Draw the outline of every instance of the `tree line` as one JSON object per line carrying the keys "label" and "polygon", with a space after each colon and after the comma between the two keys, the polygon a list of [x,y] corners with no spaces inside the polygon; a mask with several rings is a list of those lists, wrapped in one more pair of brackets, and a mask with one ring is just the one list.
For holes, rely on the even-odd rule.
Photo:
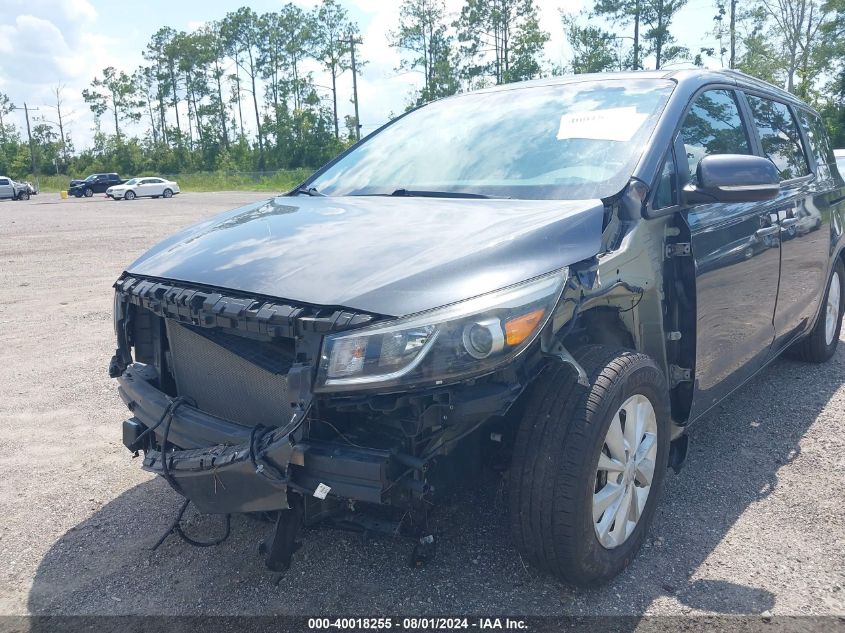
{"label": "tree line", "polygon": [[[41,105],[53,118],[40,117],[24,130],[8,122],[12,111],[21,108],[0,92],[0,172],[16,177],[33,172],[78,174],[93,171],[181,173],[200,171],[251,171],[317,167],[360,137],[357,91],[342,95],[337,80],[352,72],[354,85],[366,60],[360,58],[361,29],[337,0],[324,0],[311,11],[289,2],[278,11],[259,14],[245,6],[190,32],[164,26],[153,34],[143,52],[144,64],[132,72],[108,65],[81,93],[96,120],[92,146],[77,152],[67,132],[63,107],[67,87],[56,86],[53,103]],[[679,13],[689,0],[594,0],[589,8],[576,15],[561,12],[561,27],[572,52],[566,64],[551,64],[543,54],[551,34],[541,29],[537,8],[531,0],[466,0],[457,15],[448,14],[443,0],[401,0],[398,22],[388,36],[390,44],[402,53],[398,71],[418,72],[423,81],[408,99],[407,108],[463,91],[549,75],[702,65],[705,58],[718,58],[724,67],[734,68],[787,88],[819,107],[838,146],[845,145],[845,0],[713,0],[713,20],[708,39],[717,46],[678,41],[673,31]],[[353,101],[355,114],[340,118],[338,105],[344,98]],[[314,68],[320,68],[329,85],[316,84]]]}

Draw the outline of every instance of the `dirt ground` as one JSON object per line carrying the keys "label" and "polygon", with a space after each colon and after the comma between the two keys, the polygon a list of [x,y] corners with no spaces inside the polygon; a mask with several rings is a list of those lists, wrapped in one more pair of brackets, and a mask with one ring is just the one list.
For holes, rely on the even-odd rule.
{"label": "dirt ground", "polygon": [[[471,485],[436,517],[441,537],[436,561],[419,571],[406,566],[411,547],[405,540],[376,539],[365,542],[355,535],[323,529],[306,530],[292,568],[281,580],[265,570],[257,549],[269,526],[251,518],[234,517],[231,538],[217,548],[196,549],[172,537],[154,554],[149,550],[175,515],[180,499],[164,482],[144,473],[121,443],[121,421],[128,415],[106,370],[114,345],[111,285],[130,261],[176,228],[267,195],[242,193],[183,194],[173,199],[115,202],[100,198],[62,201],[50,193],[26,202],[0,202],[0,552],[0,614],[363,614],[628,614],[845,614],[845,344],[830,362],[819,367],[780,359],[692,430],[689,462],[679,475],[669,475],[666,494],[645,548],[622,576],[600,590],[577,591],[525,566],[511,546],[500,483],[492,476]],[[189,525],[200,535],[220,528],[218,519],[193,516]]]}

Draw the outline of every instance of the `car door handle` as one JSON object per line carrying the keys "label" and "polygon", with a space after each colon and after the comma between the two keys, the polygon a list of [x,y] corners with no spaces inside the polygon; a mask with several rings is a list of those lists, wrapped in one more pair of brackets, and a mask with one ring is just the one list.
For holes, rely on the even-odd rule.
{"label": "car door handle", "polygon": [[773,226],[765,227],[757,230],[754,234],[758,237],[763,237],[775,234],[780,231],[780,226],[775,225]]}
{"label": "car door handle", "polygon": [[794,217],[792,218],[787,218],[781,221],[781,225],[783,228],[787,228],[794,225],[798,223],[799,219]]}

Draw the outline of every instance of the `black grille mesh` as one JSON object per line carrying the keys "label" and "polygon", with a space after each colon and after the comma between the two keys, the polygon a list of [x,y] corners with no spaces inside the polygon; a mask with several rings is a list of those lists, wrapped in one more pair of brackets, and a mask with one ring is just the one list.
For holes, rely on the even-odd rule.
{"label": "black grille mesh", "polygon": [[287,399],[287,383],[286,374],[269,371],[188,328],[166,318],[167,330],[178,394],[194,399],[199,410],[248,426],[259,424],[267,426],[277,426],[286,423],[294,413]]}

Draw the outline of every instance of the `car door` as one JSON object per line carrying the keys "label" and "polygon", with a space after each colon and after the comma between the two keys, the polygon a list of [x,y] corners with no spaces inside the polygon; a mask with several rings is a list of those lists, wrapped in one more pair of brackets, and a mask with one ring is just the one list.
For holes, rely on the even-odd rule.
{"label": "car door", "polygon": [[8,178],[0,178],[0,199],[10,198],[14,198],[14,188],[10,179]]}
{"label": "car door", "polygon": [[[694,392],[690,420],[698,417],[746,380],[771,357],[774,337],[773,318],[775,312],[779,275],[779,226],[758,203],[709,203],[693,205],[682,213],[689,227],[691,254],[695,261],[696,305],[696,357],[694,371]],[[695,182],[697,163],[708,154],[752,154],[754,146],[747,125],[748,116],[737,93],[728,87],[708,89],[698,94],[685,115],[675,145],[681,174],[690,182]]]}
{"label": "car door", "polygon": [[[830,244],[830,222],[829,195],[835,188],[827,156],[830,150],[813,153],[808,151],[793,109],[786,104],[761,95],[746,94],[762,153],[778,167],[782,178],[780,195],[774,200],[766,203],[771,217],[779,222],[781,246],[780,260],[781,274],[774,323],[776,337],[775,348],[780,350],[812,323],[824,293]],[[813,134],[816,146],[827,138],[820,127]],[[807,134],[810,135],[809,118],[804,123]]]}
{"label": "car door", "polygon": [[106,175],[98,175],[95,179],[93,184],[92,189],[95,193],[103,193],[108,188],[109,184],[108,179]]}
{"label": "car door", "polygon": [[165,182],[159,178],[150,178],[149,181],[149,194],[145,194],[147,195],[162,196]]}
{"label": "car door", "polygon": [[154,183],[154,179],[147,178],[140,180],[136,189],[136,195],[141,196],[147,196],[156,195],[154,191],[155,187]]}

